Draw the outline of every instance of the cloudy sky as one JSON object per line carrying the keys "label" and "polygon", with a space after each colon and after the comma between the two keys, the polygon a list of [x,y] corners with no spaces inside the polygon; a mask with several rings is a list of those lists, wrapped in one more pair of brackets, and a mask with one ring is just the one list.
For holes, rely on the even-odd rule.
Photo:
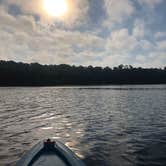
{"label": "cloudy sky", "polygon": [[[151,67],[162,67],[166,66],[166,0],[66,0],[67,9],[63,15],[52,15],[49,13],[51,9],[46,8],[45,4],[47,0],[0,0],[0,60],[10,60],[26,62],[36,62],[44,64],[60,64],[62,63],[88,66],[86,65],[101,66],[116,66],[120,64],[129,64],[134,66]],[[52,2],[51,6],[56,5]]]}

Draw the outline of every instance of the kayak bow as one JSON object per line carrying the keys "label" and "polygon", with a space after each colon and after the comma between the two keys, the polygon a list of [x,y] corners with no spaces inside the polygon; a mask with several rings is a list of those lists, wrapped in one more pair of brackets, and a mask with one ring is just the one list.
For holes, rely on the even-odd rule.
{"label": "kayak bow", "polygon": [[59,141],[52,141],[49,139],[46,141],[42,141],[37,144],[27,153],[17,162],[16,166],[85,166],[84,164],[69,148]]}

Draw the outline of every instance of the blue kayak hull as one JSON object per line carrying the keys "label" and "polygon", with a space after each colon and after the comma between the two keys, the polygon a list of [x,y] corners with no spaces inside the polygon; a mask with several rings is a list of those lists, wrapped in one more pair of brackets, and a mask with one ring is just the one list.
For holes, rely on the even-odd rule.
{"label": "blue kayak hull", "polygon": [[62,143],[60,141],[48,142],[42,142],[44,141],[40,142],[36,145],[27,153],[17,162],[16,166],[85,166],[85,165],[71,150]]}

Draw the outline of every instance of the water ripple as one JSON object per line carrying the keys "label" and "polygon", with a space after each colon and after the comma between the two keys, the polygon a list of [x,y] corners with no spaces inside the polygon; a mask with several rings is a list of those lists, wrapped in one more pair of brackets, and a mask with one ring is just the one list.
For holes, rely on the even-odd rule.
{"label": "water ripple", "polygon": [[166,92],[166,85],[144,85],[140,86],[136,85],[130,86],[83,87],[56,87],[6,88],[0,88],[0,165],[14,165],[21,155],[29,149],[40,140],[48,138],[48,137],[61,140],[83,159],[87,165],[104,166],[108,166],[112,165],[117,166],[131,166],[154,165],[166,166],[166,160],[165,156],[166,152]]}

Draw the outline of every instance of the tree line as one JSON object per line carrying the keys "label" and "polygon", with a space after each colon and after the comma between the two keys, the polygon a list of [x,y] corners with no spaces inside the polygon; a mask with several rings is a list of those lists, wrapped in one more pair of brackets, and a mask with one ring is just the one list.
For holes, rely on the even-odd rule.
{"label": "tree line", "polygon": [[75,85],[100,85],[123,84],[166,84],[166,66],[164,69],[156,68],[142,68],[140,67],[136,68],[130,65],[120,65],[117,67],[112,68],[106,67],[105,68],[99,67],[87,66],[89,67],[77,66],[72,66],[64,64],[58,65],[43,65],[36,63],[26,64],[28,63],[17,63],[13,61],[0,61],[0,86],[42,86]]}

